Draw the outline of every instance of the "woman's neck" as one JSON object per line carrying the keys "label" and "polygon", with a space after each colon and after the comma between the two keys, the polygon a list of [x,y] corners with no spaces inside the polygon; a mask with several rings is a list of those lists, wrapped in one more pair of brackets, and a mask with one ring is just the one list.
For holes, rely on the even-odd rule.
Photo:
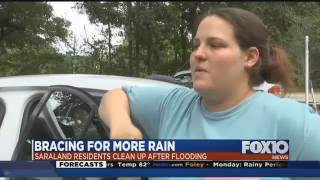
{"label": "woman's neck", "polygon": [[252,88],[248,87],[250,88],[239,88],[244,90],[239,91],[231,92],[226,95],[226,94],[221,97],[221,95],[218,99],[216,95],[214,97],[210,96],[203,96],[203,101],[204,105],[209,112],[219,112],[224,111],[237,105],[241,103],[243,100],[252,95],[256,93],[255,92]]}

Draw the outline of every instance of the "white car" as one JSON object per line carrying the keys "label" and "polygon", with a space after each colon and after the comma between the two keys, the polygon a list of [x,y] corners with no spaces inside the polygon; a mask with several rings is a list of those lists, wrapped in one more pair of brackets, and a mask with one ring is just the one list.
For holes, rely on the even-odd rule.
{"label": "white car", "polygon": [[[282,96],[284,95],[283,90],[281,87],[281,85],[270,83],[264,82],[258,86],[255,86],[254,89],[257,90],[263,91],[274,94],[278,96]],[[192,75],[191,70],[184,70],[178,72],[173,75],[173,79],[177,82],[181,82],[179,83],[188,87],[192,87]]]}
{"label": "white car", "polygon": [[47,140],[49,139],[88,138],[92,139],[97,138],[106,138],[107,133],[107,129],[98,117],[97,110],[102,96],[106,91],[126,85],[149,86],[162,86],[183,87],[178,85],[170,83],[152,80],[128,77],[100,75],[88,75],[71,74],[67,75],[38,75],[22,76],[4,77],[0,78],[0,140],[1,144],[0,153],[0,161],[31,160],[31,146],[30,139]]}

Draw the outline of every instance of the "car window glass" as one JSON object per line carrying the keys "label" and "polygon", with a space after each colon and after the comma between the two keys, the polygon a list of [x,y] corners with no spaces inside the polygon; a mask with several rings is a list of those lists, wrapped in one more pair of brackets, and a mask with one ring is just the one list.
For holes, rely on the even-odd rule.
{"label": "car window glass", "polygon": [[[55,91],[50,97],[47,103],[48,110],[52,112],[58,123],[60,127],[68,139],[69,138],[80,138],[80,132],[81,133],[84,129],[87,122],[90,121],[89,116],[91,109],[88,104],[78,97],[68,92],[62,91]],[[84,137],[81,137],[82,138],[87,138],[91,139],[100,137],[96,129],[92,123],[91,123]]]}
{"label": "car window glass", "polygon": [[[18,143],[16,152],[12,160],[31,160],[31,139],[46,140],[59,138],[76,139],[80,138],[87,139],[101,139],[101,133],[106,136],[106,133],[101,131],[101,127],[96,124],[98,123],[93,124],[91,121],[100,122],[95,115],[90,121],[89,115],[92,109],[90,108],[88,104],[78,97],[68,92],[62,91],[54,91],[46,101],[39,115],[36,116],[33,123],[30,123],[31,114],[35,111],[41,101],[40,99],[43,98],[43,94],[40,94],[30,101],[27,105],[24,112],[22,125],[25,124],[23,129],[22,136],[26,138],[26,140],[23,139]],[[85,129],[87,129],[85,134],[81,137],[80,134]],[[100,97],[96,97],[96,102],[100,101]],[[25,132],[28,126],[30,130]],[[90,126],[85,127],[86,124]]]}
{"label": "car window glass", "polygon": [[[86,122],[90,121],[89,114],[92,110],[87,103],[80,98],[68,92],[64,91],[54,91],[46,102],[44,107],[32,126],[31,132],[26,135],[27,138],[26,141],[22,142],[23,144],[19,152],[16,160],[31,160],[31,139],[44,139],[48,140],[53,139],[52,135],[48,129],[48,124],[44,123],[48,121],[56,122],[63,132],[68,139],[80,138],[87,139],[92,139],[101,138],[95,126],[91,122],[87,131],[84,136],[80,137],[80,133],[85,127]],[[24,117],[28,120],[32,112],[33,112],[41,97],[32,103],[28,103]],[[30,180],[51,180],[50,178],[36,177],[20,178],[15,178],[13,179]],[[96,101],[100,101],[100,97],[96,97]],[[54,180],[63,179],[56,177],[58,178],[53,178]]]}

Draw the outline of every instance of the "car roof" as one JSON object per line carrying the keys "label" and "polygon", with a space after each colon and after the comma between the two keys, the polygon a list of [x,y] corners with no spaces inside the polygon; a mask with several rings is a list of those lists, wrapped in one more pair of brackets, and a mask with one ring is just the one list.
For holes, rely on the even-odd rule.
{"label": "car roof", "polygon": [[57,85],[67,85],[82,88],[95,89],[106,90],[120,87],[124,85],[150,86],[166,86],[181,87],[181,86],[171,83],[164,82],[160,81],[146,79],[131,77],[120,76],[108,75],[82,74],[44,74],[40,75],[28,75],[18,76],[0,77],[0,88],[9,87],[39,87]]}
{"label": "car roof", "polygon": [[186,74],[191,75],[191,70],[183,70],[181,71],[180,71],[174,74],[174,77],[178,76],[182,74]]}

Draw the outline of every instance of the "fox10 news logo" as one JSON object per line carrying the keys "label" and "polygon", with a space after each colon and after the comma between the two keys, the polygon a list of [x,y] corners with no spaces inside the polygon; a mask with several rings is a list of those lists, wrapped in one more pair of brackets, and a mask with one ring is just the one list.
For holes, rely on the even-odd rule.
{"label": "fox10 news logo", "polygon": [[243,141],[242,142],[242,154],[288,154],[289,152],[289,142],[286,140],[258,140],[250,141],[245,140]]}

